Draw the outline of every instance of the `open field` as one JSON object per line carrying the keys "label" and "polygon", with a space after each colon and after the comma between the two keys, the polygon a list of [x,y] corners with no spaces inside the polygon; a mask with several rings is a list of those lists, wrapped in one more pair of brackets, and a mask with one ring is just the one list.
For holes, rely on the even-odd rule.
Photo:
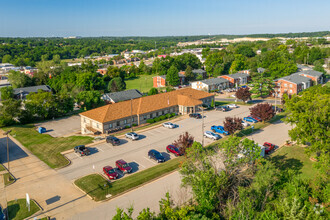
{"label": "open field", "polygon": [[11,135],[12,135],[23,145],[28,149],[41,160],[46,163],[49,167],[53,168],[57,168],[62,167],[68,164],[67,159],[59,153],[71,149],[76,145],[85,144],[91,143],[93,138],[89,137],[77,136],[54,138],[47,134],[42,134],[38,133],[33,125],[22,125],[20,126],[14,126],[3,128],[3,130],[7,131],[12,129]]}
{"label": "open field", "polygon": [[98,174],[92,174],[81,178],[75,181],[75,184],[85,192],[90,195],[93,199],[97,201],[106,199],[106,195],[110,194],[114,196],[129,190],[146,183],[172,171],[176,170],[179,166],[180,163],[183,159],[183,157],[179,157],[168,161],[162,164],[157,165],[147,169],[134,174],[125,174],[130,176],[123,178],[115,181],[110,184],[103,177]]}
{"label": "open field", "polygon": [[134,78],[125,79],[126,87],[127,90],[132,89],[137,89],[141,92],[145,93],[149,91],[153,86],[153,81],[152,77],[157,76],[157,75],[153,74],[155,75],[141,75]]}
{"label": "open field", "polygon": [[311,179],[317,176],[318,172],[316,168],[313,167],[314,162],[310,160],[307,154],[305,154],[305,148],[298,146],[284,146],[272,154],[271,155],[270,160],[274,162],[279,168],[284,170],[289,169],[291,169],[300,174],[302,178]]}

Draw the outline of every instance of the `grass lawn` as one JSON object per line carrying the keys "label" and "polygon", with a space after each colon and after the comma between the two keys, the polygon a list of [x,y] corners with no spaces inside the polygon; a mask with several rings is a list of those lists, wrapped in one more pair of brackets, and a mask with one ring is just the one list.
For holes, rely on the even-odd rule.
{"label": "grass lawn", "polygon": [[133,78],[125,79],[126,87],[127,90],[132,89],[137,89],[141,92],[148,92],[153,86],[153,81],[152,77],[157,76],[156,74],[152,75],[141,75]]}
{"label": "grass lawn", "polygon": [[238,102],[235,102],[234,100],[232,101],[215,101],[216,106],[228,105],[229,104],[243,105],[247,105],[249,106],[255,104],[253,103]]}
{"label": "grass lawn", "polygon": [[5,186],[6,186],[12,183],[13,181],[14,183],[14,177],[8,173],[4,173],[6,174],[3,174],[4,182]]}
{"label": "grass lawn", "polygon": [[5,171],[6,169],[2,166],[4,165],[0,164],[0,171]]}
{"label": "grass lawn", "polygon": [[305,153],[305,148],[298,146],[283,146],[283,147],[273,153],[269,158],[272,161],[281,169],[283,170],[287,169],[291,169],[300,174],[302,178],[310,179],[316,177],[318,173],[317,169],[313,167],[314,162],[310,160],[308,155],[306,154]]}
{"label": "grass lawn", "polygon": [[8,202],[8,207],[9,219],[17,220],[21,220],[26,218],[32,215],[40,210],[40,209],[33,200],[30,200],[30,212],[28,212],[28,209],[26,205],[26,199],[18,199],[17,202],[14,200]]}
{"label": "grass lawn", "polygon": [[87,144],[92,142],[93,138],[89,137],[77,136],[65,137],[55,138],[47,134],[42,134],[38,133],[33,125],[22,125],[20,126],[16,126],[1,128],[6,131],[12,129],[11,135],[14,135],[17,140],[28,149],[41,160],[45,162],[49,167],[54,168],[58,168],[67,165],[68,163],[67,159],[59,153],[74,148],[74,146],[82,144]]}
{"label": "grass lawn", "polygon": [[148,182],[160,176],[170,172],[178,168],[180,164],[184,157],[179,157],[166,162],[136,173],[132,174],[125,174],[129,176],[124,178],[120,179],[109,184],[108,181],[98,174],[92,174],[81,178],[75,181],[76,185],[91,196],[94,200],[98,201],[106,199],[106,195],[110,193],[113,197],[118,194],[129,190],[133,188]]}

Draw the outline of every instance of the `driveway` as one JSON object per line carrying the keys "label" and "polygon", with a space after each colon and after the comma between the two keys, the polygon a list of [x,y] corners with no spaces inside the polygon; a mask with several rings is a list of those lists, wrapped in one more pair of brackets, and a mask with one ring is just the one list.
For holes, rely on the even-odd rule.
{"label": "driveway", "polygon": [[73,116],[52,120],[45,122],[36,124],[36,126],[38,126],[45,127],[47,131],[47,134],[52,135],[50,136],[57,137],[70,136],[79,133],[81,130],[81,125],[80,116],[76,115]]}
{"label": "driveway", "polygon": [[[115,146],[106,143],[95,146],[91,148],[92,154],[86,157],[80,157],[78,154],[72,153],[65,155],[72,161],[71,165],[65,168],[59,170],[57,171],[69,180],[73,180],[85,175],[87,175],[95,172],[102,173],[102,168],[107,165],[114,166],[117,159],[123,159],[133,166],[133,173],[156,165],[156,161],[148,159],[147,152],[151,149],[155,149],[161,152],[167,160],[173,158],[173,155],[166,152],[166,146],[173,143],[180,135],[187,131],[194,137],[196,141],[202,142],[203,137],[202,128],[202,119],[187,118],[178,122],[178,127],[174,129],[170,129],[162,127],[155,128],[138,134],[142,137],[140,140],[133,141],[124,139],[121,140],[121,145]],[[226,116],[237,116],[242,118],[249,114],[249,106],[240,106],[240,107],[227,112],[213,111],[204,112],[204,131],[210,130],[211,125],[222,125]],[[204,138],[204,145],[207,145],[213,142],[212,140]]]}

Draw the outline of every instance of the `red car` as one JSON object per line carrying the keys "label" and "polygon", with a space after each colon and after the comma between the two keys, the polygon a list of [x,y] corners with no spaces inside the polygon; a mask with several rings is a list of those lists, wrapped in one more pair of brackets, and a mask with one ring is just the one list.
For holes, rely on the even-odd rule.
{"label": "red car", "polygon": [[168,145],[166,148],[166,149],[168,153],[172,153],[176,156],[182,156],[183,155],[178,148],[173,145]]}
{"label": "red car", "polygon": [[265,153],[267,154],[271,151],[274,150],[275,146],[275,145],[268,142],[266,142],[262,145],[266,147],[265,149]]}
{"label": "red car", "polygon": [[259,122],[263,121],[262,120],[260,117],[249,115],[251,116],[247,116],[250,117],[258,121]]}
{"label": "red car", "polygon": [[110,166],[106,166],[104,167],[103,168],[103,172],[107,175],[109,179],[114,179],[118,178],[118,174],[115,170],[115,169]]}
{"label": "red car", "polygon": [[124,173],[131,173],[132,169],[127,162],[121,159],[119,160],[117,160],[116,163],[116,167]]}

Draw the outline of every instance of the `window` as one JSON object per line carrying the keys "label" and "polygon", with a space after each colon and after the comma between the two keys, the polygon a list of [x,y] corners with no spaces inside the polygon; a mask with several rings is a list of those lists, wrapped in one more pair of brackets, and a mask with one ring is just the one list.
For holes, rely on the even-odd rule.
{"label": "window", "polygon": [[292,90],[290,88],[289,93],[292,93]]}
{"label": "window", "polygon": [[156,118],[158,116],[158,112],[156,112]]}
{"label": "window", "polygon": [[150,114],[150,118],[152,118],[152,114]]}
{"label": "window", "polygon": [[292,84],[290,84],[289,87],[292,88]]}
{"label": "window", "polygon": [[125,124],[127,124],[127,120],[125,118],[124,123]]}
{"label": "window", "polygon": [[112,124],[109,124],[109,128],[112,128]]}
{"label": "window", "polygon": [[132,122],[134,122],[134,117],[132,117]]}
{"label": "window", "polygon": [[84,123],[86,123],[86,118],[84,118]]}
{"label": "window", "polygon": [[287,87],[287,84],[284,84],[284,87]]}
{"label": "window", "polygon": [[118,120],[116,123],[117,126],[120,126],[120,122]]}
{"label": "window", "polygon": [[97,128],[99,128],[99,124],[97,122],[96,126],[97,124]]}
{"label": "window", "polygon": [[147,118],[146,114],[145,116],[144,114],[143,119],[146,120]]}

